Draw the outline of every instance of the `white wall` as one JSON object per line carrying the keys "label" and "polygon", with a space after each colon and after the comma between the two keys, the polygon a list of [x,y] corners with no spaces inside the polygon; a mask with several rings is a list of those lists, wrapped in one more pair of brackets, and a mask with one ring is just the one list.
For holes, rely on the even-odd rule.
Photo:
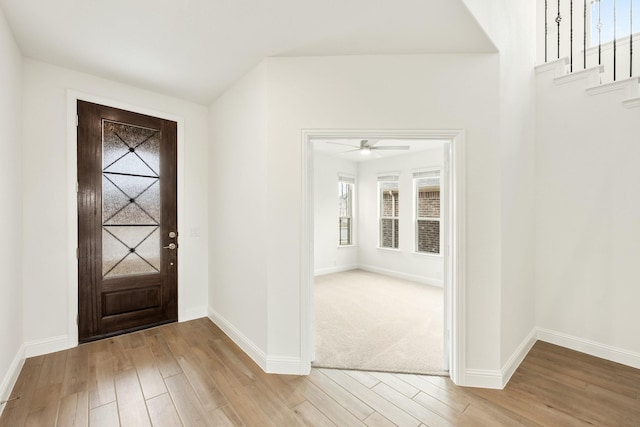
{"label": "white wall", "polygon": [[[495,369],[499,368],[500,229],[498,132],[495,125],[498,121],[498,55],[470,55],[352,56],[346,57],[269,58],[249,75],[239,81],[212,106],[212,169],[227,164],[244,173],[249,173],[260,194],[256,211],[263,214],[264,228],[252,227],[254,241],[263,243],[262,250],[243,256],[237,252],[246,245],[225,242],[235,256],[227,256],[214,248],[215,233],[212,229],[211,291],[225,294],[237,301],[226,315],[235,327],[238,337],[251,337],[245,347],[261,347],[266,343],[266,357],[292,372],[300,368],[301,348],[300,336],[301,260],[307,250],[302,247],[301,224],[302,200],[302,129],[465,129],[467,140],[466,200],[467,260],[467,332],[466,359],[468,366],[480,369]],[[266,267],[267,336],[255,336],[263,312],[255,310],[265,282],[262,275]],[[243,200],[228,198],[224,206],[232,212],[241,212],[248,204]],[[226,262],[232,270],[232,280],[216,280],[215,270]],[[238,146],[245,139],[251,140],[256,150],[243,150]],[[262,110],[253,104],[263,102],[267,102],[265,123]],[[258,130],[266,123],[266,140]],[[241,307],[242,296],[249,300],[248,307]],[[219,188],[211,178],[211,194]],[[219,148],[226,133],[230,142]],[[230,229],[246,226],[233,221]],[[212,293],[209,303],[216,304]],[[217,217],[212,213],[212,227]],[[263,199],[267,208],[261,211]],[[266,78],[266,90],[261,84]]]}
{"label": "white wall", "polygon": [[359,211],[358,204],[360,183],[356,181],[355,190],[354,208],[353,227],[353,245],[342,247],[338,245],[338,173],[344,173],[357,178],[358,174],[358,163],[339,158],[315,151],[313,155],[314,211],[314,269],[316,275],[348,270],[358,267],[358,249],[362,236],[359,222],[356,216]]}
{"label": "white wall", "polygon": [[466,199],[467,261],[467,335],[466,358],[468,366],[478,369],[499,369],[500,235],[500,163],[498,133],[498,55],[473,55],[354,56],[348,57],[268,58],[269,105],[268,112],[267,190],[268,194],[266,218],[269,247],[267,263],[268,281],[268,349],[270,355],[293,360],[300,357],[300,267],[305,248],[301,247],[301,129],[465,129],[467,141]]}
{"label": "white wall", "polygon": [[75,254],[68,250],[68,218],[76,213],[70,211],[67,195],[73,184],[68,182],[67,170],[77,165],[67,163],[67,90],[71,89],[122,103],[184,118],[184,168],[181,185],[183,206],[179,206],[180,246],[181,253],[179,305],[183,319],[204,316],[206,311],[208,265],[207,224],[207,157],[208,143],[207,108],[199,105],[32,60],[27,58],[24,63],[23,100],[24,109],[23,126],[24,166],[23,171],[24,217],[24,308],[25,328],[24,339],[28,346],[37,348],[49,340],[64,342],[64,338],[70,334],[68,330],[69,307],[68,300],[70,275],[67,266]]}
{"label": "white wall", "polygon": [[0,400],[6,399],[23,355],[22,276],[22,196],[21,191],[22,175],[21,120],[22,56],[14,40],[2,11],[0,10],[0,94],[0,176],[0,222],[4,229],[3,238],[4,244],[0,246],[0,269],[2,276],[0,283]]}
{"label": "white wall", "polygon": [[209,316],[240,344],[249,343],[242,347],[264,367],[266,363],[267,345],[267,254],[275,250],[275,244],[267,239],[268,228],[275,226],[266,220],[268,191],[267,172],[267,84],[266,63],[262,62],[213,103],[209,118],[211,137],[209,161],[209,215],[210,243]]}
{"label": "white wall", "polygon": [[[436,148],[431,150],[372,160],[360,163],[358,177],[360,197],[359,204],[358,223],[360,227],[359,260],[362,268],[439,286],[443,285],[444,260],[442,256],[415,253],[415,231],[413,189],[413,171],[419,168],[428,167],[443,168],[443,148]],[[379,218],[378,174],[387,172],[399,172],[399,250],[379,248]]]}
{"label": "white wall", "polygon": [[559,85],[552,82],[553,71],[538,74],[536,96],[537,102],[536,203],[537,207],[536,282],[536,318],[538,326],[543,329],[545,338],[563,345],[635,366],[640,368],[640,322],[638,274],[638,256],[640,252],[640,223],[637,216],[640,211],[640,169],[637,164],[640,157],[640,108],[623,108],[621,101],[627,96],[623,89],[595,95],[588,95],[586,79]]}
{"label": "white wall", "polygon": [[[536,2],[501,0],[463,0],[487,33],[500,52],[500,121],[499,142],[500,156],[500,193],[498,217],[501,231],[500,253],[497,261],[500,268],[500,290],[496,296],[500,301],[500,310],[491,316],[499,316],[500,332],[500,368],[513,368],[532,342],[532,332],[535,326],[535,309],[531,302],[535,300],[534,255],[535,222],[534,218],[535,204],[535,104],[534,91],[535,83],[533,70],[536,54]],[[482,333],[473,333],[473,340],[481,339]],[[470,325],[471,332],[476,330],[476,325]]]}

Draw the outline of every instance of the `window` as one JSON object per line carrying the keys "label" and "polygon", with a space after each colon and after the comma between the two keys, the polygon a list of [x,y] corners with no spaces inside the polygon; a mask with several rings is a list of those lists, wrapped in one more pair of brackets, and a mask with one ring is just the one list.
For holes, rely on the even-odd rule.
{"label": "window", "polygon": [[[637,23],[640,22],[640,8],[636,0],[626,1],[602,0],[590,0],[590,46],[596,46],[600,43],[604,43],[611,42],[614,38],[614,33],[618,39],[629,36],[632,30],[637,33]],[[614,15],[615,17],[615,30],[614,27]]]}
{"label": "window", "polygon": [[399,186],[398,177],[394,176],[378,177],[380,200],[380,247],[385,248],[392,248],[397,249],[399,246]]}
{"label": "window", "polygon": [[339,228],[339,246],[353,245],[353,199],[355,179],[347,176],[339,175],[338,180],[338,194]]}
{"label": "window", "polygon": [[441,254],[441,249],[440,228],[441,222],[440,170],[414,172],[414,188],[416,212],[415,232],[416,238],[416,252],[432,254]]}

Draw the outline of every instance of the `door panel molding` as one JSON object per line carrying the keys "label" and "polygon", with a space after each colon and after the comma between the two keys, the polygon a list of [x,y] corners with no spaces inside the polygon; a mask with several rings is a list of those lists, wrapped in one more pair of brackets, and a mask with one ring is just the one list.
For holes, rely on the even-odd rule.
{"label": "door panel molding", "polygon": [[[78,265],[76,252],[78,239],[77,196],[77,135],[76,131],[77,101],[80,100],[173,121],[177,123],[177,164],[178,198],[177,202],[178,216],[178,228],[184,230],[184,194],[185,146],[184,117],[170,113],[94,94],[71,89],[67,89],[67,96],[67,169],[67,237],[66,246],[68,295],[67,316],[67,331],[66,340],[58,340],[56,346],[50,351],[56,351],[77,346],[78,342]],[[185,305],[182,275],[185,273],[178,271],[178,321],[184,320],[189,311]],[[183,254],[178,252],[178,265],[181,261]]]}

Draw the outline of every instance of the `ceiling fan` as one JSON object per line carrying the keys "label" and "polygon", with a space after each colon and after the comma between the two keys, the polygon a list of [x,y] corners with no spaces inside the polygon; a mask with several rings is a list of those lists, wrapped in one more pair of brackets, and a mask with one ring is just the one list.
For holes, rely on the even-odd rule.
{"label": "ceiling fan", "polygon": [[359,151],[363,155],[369,155],[375,150],[409,150],[411,146],[375,146],[380,141],[378,140],[371,141],[366,139],[360,141],[359,147],[354,145],[335,142],[329,141],[325,141],[328,143],[338,145],[342,145],[347,146],[353,148],[352,150],[348,150],[343,152],[344,153]]}

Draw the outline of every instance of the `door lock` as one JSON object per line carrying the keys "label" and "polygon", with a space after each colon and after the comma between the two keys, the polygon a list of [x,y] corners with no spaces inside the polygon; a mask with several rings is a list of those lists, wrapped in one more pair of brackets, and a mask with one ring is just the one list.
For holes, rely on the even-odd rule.
{"label": "door lock", "polygon": [[177,233],[177,232],[172,231],[168,233],[169,238],[176,238],[178,234]]}

